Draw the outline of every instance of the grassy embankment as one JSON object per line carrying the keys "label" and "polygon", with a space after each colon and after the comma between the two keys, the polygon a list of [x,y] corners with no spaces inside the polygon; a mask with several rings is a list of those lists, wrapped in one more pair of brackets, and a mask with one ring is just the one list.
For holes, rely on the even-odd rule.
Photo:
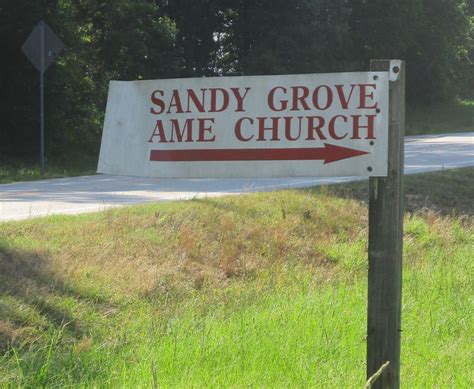
{"label": "grassy embankment", "polygon": [[[367,275],[367,208],[361,201],[364,183],[318,189],[286,191],[140,206],[82,216],[58,216],[0,225],[0,349],[0,385],[53,386],[155,386],[202,387],[206,386],[329,387],[362,387],[364,383]],[[474,168],[407,177],[408,208],[405,223],[402,360],[402,386],[415,388],[436,387],[468,388],[473,386],[473,310],[474,202]]]}
{"label": "grassy embankment", "polygon": [[45,162],[45,171],[43,176],[41,176],[38,162],[25,162],[18,159],[4,159],[0,157],[0,184],[22,181],[29,181],[45,179],[60,178],[76,176],[91,175],[96,174],[97,166],[97,157],[85,156],[80,156],[72,157],[68,160],[48,161]]}
{"label": "grassy embankment", "polygon": [[431,106],[411,108],[407,105],[406,120],[406,135],[415,135],[434,134],[447,133],[470,132],[474,132],[474,100],[468,100],[466,101],[458,101],[450,103],[437,104]]}
{"label": "grassy embankment", "polygon": [[[455,102],[425,107],[418,107],[414,109],[407,108],[406,129],[406,135],[432,134],[435,133],[452,133],[474,131],[474,101],[459,101]],[[4,160],[0,158],[0,184],[18,181],[25,181],[43,179],[95,174],[97,166],[97,158],[80,156],[77,155],[62,161],[47,161],[45,165],[45,173],[43,177],[40,174],[39,165],[34,162],[26,163],[19,160]]]}

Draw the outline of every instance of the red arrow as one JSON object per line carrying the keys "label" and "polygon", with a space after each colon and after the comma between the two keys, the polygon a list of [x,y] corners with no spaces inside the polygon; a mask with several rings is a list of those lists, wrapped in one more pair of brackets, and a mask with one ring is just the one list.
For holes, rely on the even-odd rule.
{"label": "red arrow", "polygon": [[369,154],[368,152],[325,143],[323,148],[282,148],[260,149],[193,149],[187,150],[183,149],[179,150],[151,150],[150,155],[150,161],[171,162],[198,161],[261,161],[296,160],[324,160],[324,164],[358,156]]}

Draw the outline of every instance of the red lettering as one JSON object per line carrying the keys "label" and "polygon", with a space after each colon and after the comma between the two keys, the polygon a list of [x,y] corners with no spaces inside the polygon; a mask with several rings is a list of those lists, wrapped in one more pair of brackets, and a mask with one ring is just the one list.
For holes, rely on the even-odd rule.
{"label": "red lettering", "polygon": [[249,136],[251,137],[245,138],[242,134],[242,122],[245,120],[247,120],[251,123],[249,124],[253,124],[253,119],[246,117],[242,117],[244,118],[240,118],[236,123],[234,131],[235,131],[235,134],[238,140],[241,141],[245,142],[250,140],[253,139],[254,135]]}
{"label": "red lettering", "polygon": [[302,116],[298,116],[298,121],[299,125],[298,134],[296,137],[292,137],[291,132],[292,128],[291,127],[293,117],[285,117],[283,118],[285,122],[285,136],[287,140],[291,141],[295,141],[299,139],[301,135],[301,123],[303,118]]}
{"label": "red lettering", "polygon": [[172,107],[176,107],[175,113],[181,113],[185,112],[183,110],[181,101],[178,90],[174,89],[173,91],[171,100],[168,108],[167,113],[170,113]]}
{"label": "red lettering", "polygon": [[190,101],[191,99],[193,103],[198,112],[205,112],[205,93],[207,89],[201,89],[202,95],[202,97],[200,101],[196,94],[192,89],[187,89],[188,96],[187,101],[187,108],[186,112],[188,113],[192,112],[190,109]]}
{"label": "red lettering", "polygon": [[367,98],[369,98],[373,100],[374,96],[373,90],[372,92],[368,94],[367,92],[367,88],[369,87],[374,89],[375,91],[376,87],[376,84],[359,84],[360,92],[359,107],[357,108],[362,109],[375,109],[379,106],[376,102],[373,106],[368,106]]}
{"label": "red lettering", "polygon": [[[324,135],[321,131],[323,126],[324,126],[325,122],[324,118],[320,116],[309,116],[307,117],[308,123],[308,135],[306,139],[307,140],[315,140],[314,133],[315,132],[317,133],[318,139],[325,140],[326,138]],[[317,124],[314,123],[315,120],[319,120]]]}
{"label": "red lettering", "polygon": [[[209,111],[210,112],[221,112],[225,110],[228,107],[229,103],[229,96],[228,92],[224,89],[220,88],[210,88],[211,96],[211,107]],[[221,92],[222,99],[222,103],[220,107],[218,109],[217,104],[218,96],[218,92]]]}
{"label": "red lettering", "polygon": [[164,111],[165,107],[165,105],[164,101],[157,97],[156,95],[159,94],[163,97],[164,93],[162,90],[156,90],[152,92],[151,96],[151,100],[153,104],[159,106],[161,110],[157,111],[152,107],[150,110],[151,113],[156,115],[160,114]]}
{"label": "red lettering", "polygon": [[[330,87],[326,85],[321,85],[316,88],[313,93],[312,98],[313,103],[314,107],[318,109],[319,110],[325,110],[331,106],[333,101],[333,93]],[[326,91],[326,104],[324,107],[320,105],[320,95],[319,91],[320,91],[323,87]]]}
{"label": "red lettering", "polygon": [[186,138],[185,142],[193,142],[192,135],[192,125],[193,119],[186,119],[184,125],[182,129],[180,129],[180,127],[178,119],[170,119],[171,127],[171,136],[169,142],[170,143],[174,143],[174,134],[176,134],[176,140],[181,143],[183,140],[185,132],[186,132]]}
{"label": "red lettering", "polygon": [[349,94],[346,98],[346,96],[344,92],[344,85],[335,85],[341,105],[342,109],[348,109],[348,106],[352,96],[354,90],[356,86],[355,84],[351,84],[351,89]]}
{"label": "red lettering", "polygon": [[346,138],[348,134],[347,133],[343,136],[338,136],[336,133],[335,124],[337,119],[339,118],[343,119],[344,122],[347,123],[347,117],[342,115],[337,115],[332,118],[331,119],[329,123],[329,134],[332,139],[339,140]]}
{"label": "red lettering", "polygon": [[286,100],[280,100],[280,107],[278,108],[275,106],[274,101],[274,96],[276,91],[278,90],[282,90],[285,94],[287,93],[287,89],[283,87],[279,86],[270,90],[269,94],[268,95],[268,107],[274,111],[283,111],[287,109],[288,105],[288,101]]}
{"label": "red lettering", "polygon": [[353,123],[353,135],[350,139],[361,139],[359,132],[359,130],[363,128],[367,129],[367,135],[364,139],[375,139],[374,132],[375,123],[375,119],[376,115],[365,115],[368,121],[368,123],[365,127],[360,124],[361,115],[352,115]]}
{"label": "red lettering", "polygon": [[[200,142],[214,142],[216,137],[215,136],[215,135],[210,138],[206,138],[206,135],[211,134],[212,134],[212,125],[214,122],[214,118],[198,118],[199,127],[199,136],[197,141]],[[206,121],[210,122],[208,125]]]}
{"label": "red lettering", "polygon": [[280,118],[278,117],[271,117],[272,124],[271,127],[265,127],[265,121],[268,117],[257,117],[258,123],[258,128],[259,134],[257,140],[258,141],[266,141],[265,135],[265,131],[270,131],[272,132],[272,136],[271,141],[278,141],[280,140],[278,136],[278,123]]}
{"label": "red lettering", "polygon": [[244,100],[251,88],[246,86],[244,95],[241,95],[240,92],[239,88],[231,88],[231,90],[233,93],[237,101],[237,107],[235,111],[236,112],[241,112],[245,111],[243,105]]}
{"label": "red lettering", "polygon": [[298,106],[299,104],[297,103],[300,103],[304,110],[310,110],[310,108],[307,103],[305,99],[307,98],[309,94],[309,90],[307,87],[301,86],[294,86],[296,87],[291,87],[293,93],[292,96],[292,106],[291,110],[293,111],[297,111],[299,110]]}
{"label": "red lettering", "polygon": [[156,136],[160,137],[159,138],[159,143],[165,143],[167,142],[165,134],[163,125],[162,120],[157,120],[156,123],[154,130],[149,140],[148,139],[148,143],[153,143],[153,138]]}

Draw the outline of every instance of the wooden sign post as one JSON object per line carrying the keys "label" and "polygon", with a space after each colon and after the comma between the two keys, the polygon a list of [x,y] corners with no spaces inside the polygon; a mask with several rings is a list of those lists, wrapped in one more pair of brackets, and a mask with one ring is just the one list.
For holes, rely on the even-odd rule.
{"label": "wooden sign post", "polygon": [[372,377],[386,362],[390,362],[371,388],[400,388],[400,354],[402,265],[403,243],[403,190],[405,103],[405,65],[404,61],[371,60],[371,71],[388,71],[390,76],[389,95],[388,167],[388,177],[370,177],[369,222],[369,248],[368,300],[367,355],[367,378]]}
{"label": "wooden sign post", "polygon": [[111,81],[109,91],[98,169],[99,173],[165,178],[195,178],[355,176],[370,177],[368,325],[368,359],[367,374],[378,388],[399,388],[401,286],[403,215],[402,195],[404,130],[404,63],[399,60],[373,60],[370,72],[266,76],[200,78],[181,80]]}

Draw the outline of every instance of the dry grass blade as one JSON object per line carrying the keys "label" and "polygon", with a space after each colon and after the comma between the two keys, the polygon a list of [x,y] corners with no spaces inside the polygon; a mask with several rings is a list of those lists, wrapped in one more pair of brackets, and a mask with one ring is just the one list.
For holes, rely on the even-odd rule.
{"label": "dry grass blade", "polygon": [[391,361],[387,361],[380,367],[378,371],[371,376],[367,381],[364,387],[366,389],[370,389],[372,386],[382,374],[385,369],[389,366],[390,362]]}

